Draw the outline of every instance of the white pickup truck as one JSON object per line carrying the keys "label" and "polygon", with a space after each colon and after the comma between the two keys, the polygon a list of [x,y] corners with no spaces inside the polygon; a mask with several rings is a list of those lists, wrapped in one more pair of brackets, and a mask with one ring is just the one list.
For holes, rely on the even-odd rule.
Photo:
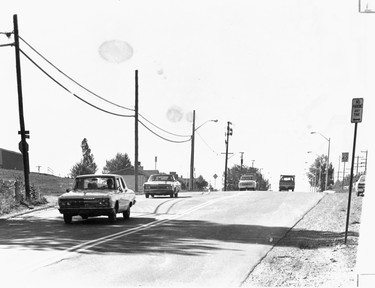
{"label": "white pickup truck", "polygon": [[255,191],[257,187],[257,183],[253,174],[246,174],[241,176],[238,185],[238,187],[240,191],[245,190],[251,190]]}

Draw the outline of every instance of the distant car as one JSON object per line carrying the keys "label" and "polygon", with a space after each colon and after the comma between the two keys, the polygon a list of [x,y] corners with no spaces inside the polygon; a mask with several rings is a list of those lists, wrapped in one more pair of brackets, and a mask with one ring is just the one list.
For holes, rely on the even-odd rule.
{"label": "distant car", "polygon": [[180,192],[181,188],[181,183],[175,179],[174,175],[172,174],[154,174],[149,177],[148,181],[143,184],[144,192],[146,198],[149,198],[150,194],[153,198],[156,195],[168,195],[172,198],[174,197],[178,197],[178,193]]}
{"label": "distant car", "polygon": [[255,179],[254,181],[254,175],[250,174],[248,175],[246,174],[241,176],[238,185],[238,187],[240,191],[245,190],[251,190],[255,191],[257,187],[257,183]]}
{"label": "distant car", "polygon": [[355,184],[355,189],[357,196],[364,196],[365,188],[365,180],[366,176],[365,175],[361,175],[357,182]]}
{"label": "distant car", "polygon": [[294,191],[295,187],[295,175],[282,175],[280,176],[279,185],[279,191],[287,191],[291,190]]}
{"label": "distant car", "polygon": [[136,202],[134,191],[128,188],[124,180],[121,176],[113,174],[106,174],[96,175],[93,174],[89,175],[80,175],[75,178],[72,190],[68,190],[58,198],[59,212],[63,215],[65,223],[70,224],[72,221],[72,217],[78,215],[85,219],[91,217],[104,215],[108,216],[110,222],[115,222],[117,219],[117,213],[123,213],[123,218],[127,220],[130,216],[130,209]]}

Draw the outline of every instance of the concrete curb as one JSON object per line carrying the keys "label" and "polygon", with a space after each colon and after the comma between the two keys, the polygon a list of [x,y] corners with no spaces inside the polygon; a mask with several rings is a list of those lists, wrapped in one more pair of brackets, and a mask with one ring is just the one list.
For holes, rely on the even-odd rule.
{"label": "concrete curb", "polygon": [[0,216],[0,220],[6,220],[17,217],[23,215],[28,214],[39,211],[44,210],[45,210],[57,207],[57,204],[53,203],[50,203],[42,206],[27,210],[24,210]]}

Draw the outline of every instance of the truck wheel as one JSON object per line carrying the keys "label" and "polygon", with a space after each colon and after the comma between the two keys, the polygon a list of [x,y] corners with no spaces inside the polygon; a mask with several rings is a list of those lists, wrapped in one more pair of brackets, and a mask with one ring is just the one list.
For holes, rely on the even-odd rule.
{"label": "truck wheel", "polygon": [[70,224],[72,221],[72,215],[67,214],[63,214],[64,221],[66,224]]}
{"label": "truck wheel", "polygon": [[145,197],[148,198],[149,198],[149,194],[145,194]]}

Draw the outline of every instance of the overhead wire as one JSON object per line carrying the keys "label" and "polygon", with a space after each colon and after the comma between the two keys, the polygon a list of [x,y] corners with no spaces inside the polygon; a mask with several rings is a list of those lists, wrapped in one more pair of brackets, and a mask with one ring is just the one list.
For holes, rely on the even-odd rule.
{"label": "overhead wire", "polygon": [[186,140],[180,141],[171,140],[164,137],[160,135],[153,131],[148,127],[140,120],[138,120],[139,123],[152,133],[160,138],[169,142],[178,143],[185,143],[190,141],[191,139],[191,138]]}
{"label": "overhead wire", "polygon": [[73,82],[86,91],[100,99],[115,106],[128,110],[133,111],[135,110],[118,104],[106,99],[103,97],[93,92],[87,88],[76,81],[56,66],[39,52],[34,48],[20,36],[18,37],[30,48],[38,55],[44,60],[58,71],[63,75]]}
{"label": "overhead wire", "polygon": [[218,156],[219,156],[219,153],[218,153],[213,149],[208,144],[198,132],[196,130],[196,134],[198,134],[198,135],[207,147],[214,153]]}
{"label": "overhead wire", "polygon": [[170,132],[167,131],[158,126],[147,119],[139,113],[139,117],[140,116],[149,123],[155,127],[168,134],[179,137],[191,137],[191,135],[185,135],[177,134]]}
{"label": "overhead wire", "polygon": [[[31,49],[44,60],[50,65],[63,75],[80,87],[91,94],[100,99],[108,103],[113,105],[127,110],[133,111],[135,110],[118,104],[111,101],[93,92],[89,89],[85,87],[65,73],[55,65],[39,52],[25,40],[20,36],[18,37]],[[170,132],[160,127],[152,122],[142,115],[142,114],[138,113],[139,116],[152,125],[162,131],[168,134],[178,137],[190,137],[190,135],[182,135]]]}
{"label": "overhead wire", "polygon": [[85,100],[69,90],[69,89],[62,84],[54,78],[47,72],[41,67],[33,60],[21,49],[19,49],[22,54],[32,63],[48,77],[58,85],[66,91],[74,96],[78,99],[87,104],[103,112],[113,115],[123,117],[134,117],[134,115],[127,115],[115,113],[109,111],[99,107]]}

